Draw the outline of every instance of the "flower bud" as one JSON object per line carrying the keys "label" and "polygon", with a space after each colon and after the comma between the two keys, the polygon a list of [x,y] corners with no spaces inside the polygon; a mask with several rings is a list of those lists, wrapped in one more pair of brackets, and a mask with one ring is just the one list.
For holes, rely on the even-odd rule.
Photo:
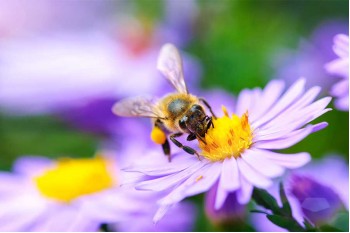
{"label": "flower bud", "polygon": [[229,193],[223,205],[220,209],[216,210],[215,207],[215,201],[217,189],[217,185],[216,185],[208,191],[205,197],[205,212],[207,216],[214,225],[221,225],[234,224],[235,222],[243,220],[243,219],[245,215],[245,206],[240,204],[237,202],[236,193]]}
{"label": "flower bud", "polygon": [[337,193],[329,187],[322,184],[316,181],[311,178],[304,176],[300,176],[294,175],[291,180],[291,192],[296,198],[300,204],[303,214],[312,222],[317,225],[319,225],[328,221],[334,217],[337,212],[343,207],[343,203]]}

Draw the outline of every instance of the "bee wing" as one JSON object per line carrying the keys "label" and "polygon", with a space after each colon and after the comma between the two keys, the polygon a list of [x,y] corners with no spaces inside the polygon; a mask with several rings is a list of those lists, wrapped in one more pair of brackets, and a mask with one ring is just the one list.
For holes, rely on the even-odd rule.
{"label": "bee wing", "polygon": [[188,92],[184,79],[182,63],[182,60],[178,50],[177,49],[173,44],[165,44],[162,48],[159,55],[157,65],[157,69],[161,71],[165,77],[169,80],[171,84],[175,87],[178,92],[183,93],[188,93]]}
{"label": "bee wing", "polygon": [[155,102],[153,98],[146,96],[148,97],[142,96],[137,97],[127,98],[116,103],[112,108],[113,113],[119,116],[132,117],[139,117],[160,118],[165,118],[164,114],[160,111]]}

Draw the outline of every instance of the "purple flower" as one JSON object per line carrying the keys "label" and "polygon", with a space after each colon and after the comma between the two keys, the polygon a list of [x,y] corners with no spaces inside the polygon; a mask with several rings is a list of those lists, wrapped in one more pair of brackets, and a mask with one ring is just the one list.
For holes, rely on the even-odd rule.
{"label": "purple flower", "polygon": [[245,205],[241,205],[237,200],[236,193],[229,193],[223,205],[220,209],[216,209],[215,206],[216,195],[217,191],[218,183],[208,191],[205,196],[205,212],[207,216],[212,223],[216,225],[231,224],[235,222],[238,222],[243,220],[245,216]]}
{"label": "purple flower", "polygon": [[341,200],[336,192],[327,186],[323,185],[311,178],[303,176],[293,175],[291,183],[291,192],[301,205],[302,211],[305,217],[306,217],[312,222],[317,225],[321,223],[325,223],[331,219],[338,211],[342,209],[343,205]]}
{"label": "purple flower", "polygon": [[336,59],[326,64],[325,69],[331,74],[337,76],[342,79],[342,80],[335,84],[332,88],[330,92],[333,96],[338,98],[335,101],[335,105],[337,109],[344,111],[349,111],[349,39],[348,35],[339,34],[335,36],[333,49],[335,53],[339,58]]}
{"label": "purple flower", "polygon": [[[151,94],[155,95],[173,90],[167,82],[160,74],[154,66],[161,42],[155,41],[142,47],[141,51],[135,52],[133,47],[126,43],[134,43],[129,40],[125,41],[121,36],[116,36],[108,31],[100,31],[96,29],[90,29],[73,33],[68,31],[59,31],[49,34],[29,36],[24,39],[16,38],[9,40],[1,40],[0,45],[0,107],[11,112],[25,114],[58,113],[76,108],[82,108],[96,101],[107,99],[118,99],[127,96]],[[197,85],[200,72],[198,62],[189,56],[184,56],[184,71],[188,78],[187,83],[189,87]],[[151,37],[150,35],[138,35],[143,36]]]}
{"label": "purple flower", "polygon": [[168,222],[162,222],[158,225],[154,225],[151,220],[157,207],[155,203],[157,196],[149,192],[138,192],[133,189],[119,187],[123,177],[114,160],[107,156],[96,156],[95,158],[75,159],[65,158],[55,161],[42,157],[23,157],[16,161],[13,173],[0,172],[0,231],[97,231],[103,223],[117,224],[115,229],[145,231],[152,229],[156,231],[185,231],[192,229],[194,218],[193,205],[187,204],[177,206],[169,217]]}
{"label": "purple flower", "polygon": [[[349,170],[346,162],[340,156],[329,156],[319,161],[315,161],[302,168],[295,170],[285,178],[285,187],[288,200],[289,199],[292,209],[293,216],[298,222],[302,223],[304,218],[306,218],[313,223],[317,225],[330,221],[334,217],[336,213],[344,208],[349,209],[349,178],[348,174]],[[253,223],[257,230],[262,231],[286,231],[276,226],[267,220],[266,217],[260,214],[255,214],[250,217],[252,217]],[[280,203],[277,184],[268,190]]]}
{"label": "purple flower", "polygon": [[[194,222],[196,214],[193,207],[194,206],[187,202],[173,207],[171,214],[164,217],[164,219],[156,224],[152,220],[153,215],[149,214],[136,214],[132,216],[126,220],[114,225],[114,229],[119,231],[134,232],[178,232],[189,231],[193,230]],[[156,211],[155,204],[152,209],[148,212],[154,211],[153,213]]]}
{"label": "purple flower", "polygon": [[316,86],[321,86],[324,93],[328,93],[328,90],[334,82],[330,77],[330,76],[323,68],[324,64],[335,58],[334,54],[331,50],[329,46],[335,34],[342,32],[347,33],[348,31],[348,23],[341,21],[328,21],[323,23],[314,30],[309,38],[301,40],[296,49],[281,49],[278,53],[274,60],[274,66],[276,70],[274,77],[285,80],[288,85],[294,82],[297,77],[306,77],[308,87]]}
{"label": "purple flower", "polygon": [[297,143],[310,134],[326,127],[328,123],[324,122],[314,125],[308,123],[331,109],[326,108],[331,99],[327,97],[314,101],[320,90],[318,86],[305,91],[305,79],[300,79],[283,93],[284,85],[283,81],[271,81],[264,89],[256,88],[252,90],[243,90],[239,95],[232,116],[224,108],[224,116],[213,121],[215,127],[209,129],[205,137],[206,143],[199,141],[201,159],[182,153],[173,154],[173,162],[169,163],[157,156],[145,158],[124,170],[140,175],[135,187],[140,190],[166,191],[170,193],[159,201],[160,208],[154,218],[155,222],[161,219],[169,208],[183,199],[210,190],[218,181],[218,186],[215,201],[215,209],[221,209],[229,193],[236,192],[238,203],[243,204],[249,202],[254,187],[266,188],[272,185],[272,178],[281,176],[286,168],[297,168],[307,163],[311,156],[307,153],[286,154],[271,151],[288,148]]}
{"label": "purple flower", "polygon": [[79,0],[73,2],[61,1],[33,0],[31,4],[22,0],[5,0],[0,2],[0,38],[11,39],[9,38],[20,37],[41,33],[48,33],[59,30],[85,30],[94,27],[103,25],[108,18],[112,17],[115,12],[115,3],[112,1],[93,1],[89,0],[85,1]]}

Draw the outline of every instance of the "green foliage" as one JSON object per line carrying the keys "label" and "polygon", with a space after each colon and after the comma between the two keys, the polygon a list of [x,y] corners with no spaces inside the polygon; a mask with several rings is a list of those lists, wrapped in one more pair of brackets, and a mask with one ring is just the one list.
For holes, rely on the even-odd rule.
{"label": "green foliage", "polygon": [[[262,212],[264,214],[266,214],[267,219],[276,225],[289,231],[295,232],[312,231],[316,231],[316,230],[306,219],[303,227],[293,218],[291,208],[288,200],[285,193],[284,188],[282,183],[280,183],[279,192],[282,203],[282,207],[279,206],[275,198],[265,190],[256,188],[254,189],[252,197],[256,204],[261,206],[266,209],[271,211],[271,214]],[[253,211],[256,212],[258,211]]]}
{"label": "green foliage", "polygon": [[55,158],[60,156],[75,157],[92,157],[97,147],[97,142],[96,137],[83,133],[77,131],[68,127],[57,119],[48,116],[26,117],[17,117],[13,118],[0,115],[0,139],[1,143],[0,150],[0,169],[5,170],[9,170],[11,167],[14,160],[18,157],[24,155],[37,155]]}
{"label": "green foliage", "polygon": [[271,212],[269,213],[263,210],[251,210],[251,214],[265,214],[268,220],[276,225],[289,231],[295,232],[299,232],[332,231],[342,231],[346,232],[349,228],[349,215],[348,211],[343,211],[338,213],[329,223],[318,226],[315,226],[306,219],[304,219],[303,226],[298,223],[293,217],[291,207],[286,195],[284,188],[282,183],[280,183],[279,190],[280,198],[282,203],[282,207],[279,206],[275,198],[265,190],[256,188],[254,189],[252,198],[256,204],[263,207]]}

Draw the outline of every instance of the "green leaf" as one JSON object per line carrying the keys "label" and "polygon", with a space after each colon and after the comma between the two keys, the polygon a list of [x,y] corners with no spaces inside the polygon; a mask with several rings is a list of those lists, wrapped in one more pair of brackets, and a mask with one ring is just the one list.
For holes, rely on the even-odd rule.
{"label": "green leaf", "polygon": [[281,227],[290,231],[297,232],[304,232],[305,230],[297,221],[292,218],[278,215],[267,215],[267,217],[270,221],[276,225]]}
{"label": "green leaf", "polygon": [[329,224],[330,226],[335,228],[339,230],[337,231],[341,231],[348,232],[349,230],[349,212],[345,211],[342,211],[338,213],[337,214],[332,220]]}
{"label": "green leaf", "polygon": [[277,202],[273,196],[268,193],[268,192],[262,189],[256,188],[254,188],[253,194],[252,196],[254,200],[258,205],[262,206],[267,209],[271,210],[272,212],[276,214],[281,213],[280,207],[279,207]]}
{"label": "green leaf", "polygon": [[319,227],[319,230],[323,232],[342,232],[341,230],[333,226],[326,224],[327,225],[323,225]]}
{"label": "green leaf", "polygon": [[282,181],[279,186],[279,192],[282,203],[282,210],[285,216],[289,216],[292,217],[292,212],[290,204],[285,193],[285,191]]}
{"label": "green leaf", "polygon": [[308,232],[313,231],[317,231],[317,229],[313,226],[311,222],[310,222],[306,219],[305,218],[303,222],[306,230],[306,231],[310,231]]}
{"label": "green leaf", "polygon": [[250,210],[251,213],[258,213],[267,215],[270,214],[264,211],[255,209],[256,210]]}

